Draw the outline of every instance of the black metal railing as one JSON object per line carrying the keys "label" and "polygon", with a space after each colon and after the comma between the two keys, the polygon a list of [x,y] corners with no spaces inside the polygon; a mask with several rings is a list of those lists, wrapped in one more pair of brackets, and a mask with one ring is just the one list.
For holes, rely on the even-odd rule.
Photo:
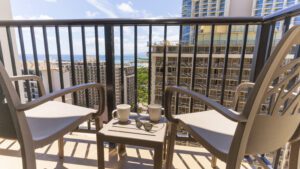
{"label": "black metal railing", "polygon": [[[50,92],[54,91],[53,76],[51,70],[51,60],[49,46],[56,45],[56,52],[59,76],[58,77],[60,88],[66,88],[63,71],[64,61],[62,54],[62,35],[61,29],[65,27],[67,38],[63,43],[68,43],[70,71],[70,85],[77,85],[76,76],[76,67],[75,50],[74,29],[80,29],[81,38],[82,58],[80,61],[83,65],[83,83],[89,82],[89,72],[87,48],[86,28],[93,28],[92,37],[94,40],[94,55],[96,67],[95,82],[105,83],[106,87],[107,112],[110,112],[116,107],[116,60],[115,47],[120,46],[120,79],[121,103],[125,102],[125,93],[126,89],[123,84],[126,83],[124,75],[126,54],[124,54],[126,50],[124,43],[124,27],[129,27],[133,28],[133,60],[132,64],[134,68],[133,93],[133,109],[137,112],[138,104],[138,57],[139,53],[138,32],[140,26],[148,29],[148,50],[147,54],[148,58],[148,103],[151,103],[151,98],[159,98],[160,104],[164,103],[163,91],[168,84],[166,80],[168,76],[167,70],[168,64],[175,65],[177,72],[171,75],[176,76],[176,80],[171,82],[179,86],[184,75],[181,70],[185,67],[191,67],[190,75],[191,81],[185,83],[187,87],[193,90],[199,84],[195,81],[199,76],[196,72],[197,65],[202,63],[196,62],[199,53],[204,53],[198,45],[208,46],[207,59],[203,67],[207,68],[207,72],[205,84],[205,95],[209,97],[211,87],[212,71],[214,67],[213,63],[214,47],[220,46],[219,40],[215,40],[217,26],[225,26],[227,29],[225,43],[222,42],[224,51],[219,52],[224,54],[222,64],[219,64],[223,69],[220,86],[221,88],[221,94],[219,98],[220,103],[224,103],[224,99],[231,97],[223,95],[227,89],[226,82],[227,78],[232,78],[228,73],[228,67],[233,67],[228,61],[231,50],[231,43],[239,44],[241,48],[239,55],[239,65],[234,65],[239,69],[237,78],[238,84],[248,79],[242,75],[244,69],[249,67],[249,65],[244,65],[245,57],[247,54],[247,45],[253,45],[254,49],[250,76],[249,80],[254,82],[262,69],[266,61],[270,54],[275,41],[274,35],[278,25],[277,23],[283,21],[282,27],[282,35],[290,28],[292,18],[300,15],[300,5],[296,5],[264,17],[214,17],[192,18],[152,19],[97,19],[89,20],[85,19],[69,20],[26,20],[18,21],[4,20],[0,21],[0,30],[6,31],[6,37],[0,37],[0,60],[6,62],[10,62],[13,75],[17,75],[20,68],[16,66],[19,61],[21,62],[23,74],[28,74],[28,53],[32,52],[34,65],[35,74],[39,76],[41,75],[40,61],[38,56],[37,29],[41,29],[43,49],[45,58],[48,90]],[[168,27],[179,27],[177,50],[168,50]],[[159,53],[162,57],[161,63],[162,81],[152,84],[153,79],[156,74],[151,73],[159,65],[152,65],[152,59]],[[190,26],[194,28],[194,41],[188,44],[182,42],[183,30],[183,26]],[[204,42],[197,39],[201,26],[205,26],[210,27],[210,38]],[[153,41],[153,26],[159,26],[163,28],[162,39],[163,37],[163,43]],[[182,66],[183,53],[186,47],[191,47],[192,62],[187,66]],[[32,51],[27,50],[24,35],[24,29],[29,29],[30,33],[30,40]],[[231,34],[239,30],[243,31],[243,39],[235,43]],[[49,29],[54,29],[55,44],[49,44]],[[2,52],[4,49],[3,41],[8,41],[8,50],[11,56],[3,56]],[[30,86],[28,80],[25,82],[28,101],[32,100]],[[85,92],[85,102],[86,106],[91,107],[91,100],[88,89]],[[16,38],[19,44],[20,54],[15,54],[14,38],[17,33]],[[169,53],[177,54],[176,61],[170,62],[167,61]],[[72,102],[77,105],[79,93],[74,93],[72,97]],[[253,39],[249,40],[249,31],[255,30],[255,44]],[[174,99],[175,103],[175,110],[178,114],[179,99]],[[189,110],[193,112],[193,99],[189,99]],[[152,96],[153,91],[160,91],[160,96],[156,97]],[[101,72],[101,63],[105,61],[105,72]],[[20,95],[20,85],[15,83],[16,89]],[[163,49],[159,51],[154,50],[154,46],[159,46]],[[120,37],[120,45],[115,42],[116,37]],[[115,29],[119,30],[120,34],[115,37]],[[100,37],[104,37],[103,44],[101,46]],[[101,60],[100,54],[104,56],[104,60]],[[62,101],[66,101],[66,97],[62,97]],[[111,114],[108,113],[108,118],[111,119]],[[105,53],[100,53],[101,49]],[[300,52],[297,48],[299,56]]]}

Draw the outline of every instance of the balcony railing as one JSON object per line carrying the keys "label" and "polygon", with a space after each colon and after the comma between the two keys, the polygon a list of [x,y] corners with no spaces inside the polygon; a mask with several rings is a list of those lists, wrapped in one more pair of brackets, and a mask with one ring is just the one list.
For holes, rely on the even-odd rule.
{"label": "balcony railing", "polygon": [[[205,95],[210,97],[209,92],[211,88],[220,90],[220,97],[213,96],[223,104],[224,100],[230,98],[224,96],[225,89],[234,91],[234,86],[225,85],[227,80],[234,78],[238,84],[245,80],[255,81],[271,52],[272,48],[277,41],[273,35],[280,30],[283,35],[290,27],[292,18],[300,14],[300,5],[296,5],[264,17],[214,17],[192,18],[152,19],[123,19],[55,20],[38,20],[0,21],[0,30],[5,31],[5,36],[0,36],[0,59],[7,65],[12,65],[7,69],[11,69],[15,76],[21,71],[26,75],[30,70],[28,62],[31,52],[34,65],[34,73],[39,76],[47,76],[47,85],[49,93],[54,91],[54,80],[59,81],[59,88],[65,88],[64,71],[65,65],[70,71],[70,85],[75,85],[79,83],[86,83],[91,81],[90,75],[96,77],[91,79],[106,85],[107,112],[114,110],[119,98],[121,103],[129,102],[127,96],[132,93],[132,99],[133,110],[137,112],[139,99],[138,86],[138,80],[139,57],[138,28],[142,27],[148,30],[147,62],[148,66],[147,73],[148,78],[146,87],[148,94],[148,103],[158,102],[164,104],[164,90],[168,84],[183,85],[191,90],[200,85],[205,89]],[[133,58],[131,63],[126,62],[126,49],[124,43],[124,27],[133,28]],[[214,54],[214,47],[219,45],[220,40],[215,40],[216,30],[220,26],[226,27],[226,39],[222,41],[224,49]],[[93,91],[87,90],[83,93],[75,93],[72,97],[72,103],[77,104],[82,95],[86,106],[91,107],[92,105],[90,96]],[[187,45],[183,40],[183,26],[191,26],[195,30],[193,35],[195,40]],[[179,28],[178,43],[168,44],[167,34],[170,27],[175,27]],[[238,44],[241,48],[238,54],[239,63],[229,63],[231,47]],[[50,52],[53,47],[56,51],[58,79],[53,79],[51,70],[53,61]],[[210,28],[210,40],[199,41],[197,37],[201,34],[200,26],[206,26]],[[164,43],[154,42],[153,37],[153,27],[159,27],[163,29],[162,35]],[[205,63],[196,62],[197,58],[203,53],[201,45],[208,46],[207,59]],[[247,52],[247,46],[255,45],[252,55],[252,64],[244,63]],[[75,44],[74,36],[80,35],[80,47],[82,51],[82,58],[78,59],[75,53],[78,43]],[[87,44],[92,41],[94,53],[94,63],[90,61],[87,52]],[[28,101],[33,100],[30,82],[26,81],[25,86]],[[238,41],[232,37],[233,30],[242,30],[243,39]],[[190,47],[191,62],[184,61],[186,45]],[[62,49],[66,45],[61,43],[68,43],[69,52],[67,62],[62,53]],[[42,46],[45,67],[41,69],[41,62],[38,46]],[[124,73],[127,64],[131,64],[133,75],[127,77]],[[189,111],[193,111],[193,100],[189,98],[189,103],[179,103],[183,106],[187,106]],[[120,49],[120,63],[116,66],[116,58],[115,49],[117,45]],[[216,55],[222,55],[222,64],[218,63],[217,66],[212,62]],[[4,41],[8,42],[8,49],[10,56],[3,56]],[[248,39],[250,30],[254,30],[255,25],[255,43]],[[238,75],[230,76],[227,71],[232,67],[238,70]],[[221,67],[223,71],[218,75],[214,75],[213,71],[215,67]],[[251,68],[250,78],[243,76],[243,70]],[[168,62],[167,58],[171,53],[176,55],[177,60]],[[124,85],[130,78],[133,85],[131,91]],[[206,78],[205,84],[195,82],[198,76]],[[197,74],[196,68],[205,69],[207,75]],[[217,85],[210,84],[214,77],[222,82]],[[167,82],[167,76],[175,76],[177,81]],[[176,69],[176,73],[168,73],[167,68],[172,66]],[[152,63],[152,59],[158,56],[162,56],[162,60]],[[177,50],[167,51],[169,45],[177,46]],[[189,74],[180,70],[187,66],[191,69]],[[174,99],[177,114],[178,113],[179,99]],[[283,21],[282,29],[277,29],[277,23]],[[29,37],[25,39],[24,30],[29,30]],[[20,84],[15,83],[16,89],[20,95]],[[19,49],[21,58],[14,52],[15,48]],[[55,43],[51,43],[53,38],[49,34],[53,31]],[[154,71],[158,66],[162,69],[161,73]],[[14,34],[20,47],[15,46]],[[82,75],[81,81],[75,78],[78,74]],[[183,81],[185,77],[191,77],[189,82]],[[42,39],[42,44],[37,44],[38,38]],[[300,48],[297,48],[297,55],[300,55]],[[5,63],[8,61],[3,57],[9,57],[9,64]],[[41,73],[42,69],[46,69],[46,74]],[[116,28],[120,34],[115,36]],[[18,62],[21,62],[22,68],[18,67]],[[121,81],[117,87],[116,79]],[[161,47],[161,52],[154,47]],[[154,80],[161,75],[161,80]],[[112,118],[110,113],[108,113],[108,119]],[[95,71],[89,68],[94,65]],[[62,97],[62,101],[66,101],[66,97]],[[235,28],[237,26],[243,27],[243,29]],[[121,96],[115,96],[118,91]],[[120,39],[117,44],[116,36]],[[29,44],[32,51],[28,51]],[[82,71],[78,71],[79,66]],[[91,38],[87,39],[88,34]],[[100,53],[101,49],[105,52]],[[103,40],[103,44],[99,41]]]}

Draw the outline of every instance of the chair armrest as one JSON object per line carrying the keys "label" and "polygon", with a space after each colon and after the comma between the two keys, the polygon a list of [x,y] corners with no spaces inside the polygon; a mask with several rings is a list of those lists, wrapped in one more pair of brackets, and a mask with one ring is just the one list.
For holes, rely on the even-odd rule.
{"label": "chair armrest", "polygon": [[74,93],[74,92],[91,88],[95,88],[98,89],[100,102],[99,107],[97,114],[97,115],[101,115],[104,111],[105,103],[105,93],[104,86],[98,83],[85,83],[87,84],[83,84],[74,86],[57,91],[54,92],[41,97],[37,99],[32,101],[25,104],[21,104],[15,109],[18,111],[25,111],[33,108],[46,102],[70,93]]}
{"label": "chair armrest", "polygon": [[235,92],[234,99],[232,103],[232,108],[235,109],[237,108],[238,101],[240,92],[245,89],[252,88],[254,87],[255,83],[249,82],[244,82],[240,84],[239,84],[236,89]]}
{"label": "chair armrest", "polygon": [[177,93],[184,94],[193,98],[193,99],[201,101],[205,103],[206,105],[211,107],[224,116],[229,119],[236,122],[246,122],[247,120],[248,119],[241,114],[237,114],[233,112],[229,109],[225,107],[211,99],[203,95],[187,89],[181,87],[175,86],[171,86],[173,87],[167,87],[165,91],[165,111],[167,119],[172,122],[178,122],[178,119],[174,118],[170,110],[171,109],[171,105],[172,97],[173,93]]}
{"label": "chair armrest", "polygon": [[42,96],[45,95],[45,89],[44,85],[42,81],[42,78],[38,76],[34,75],[22,75],[20,76],[14,76],[10,77],[10,79],[13,83],[14,81],[27,80],[32,80],[37,81],[40,88],[40,91]]}

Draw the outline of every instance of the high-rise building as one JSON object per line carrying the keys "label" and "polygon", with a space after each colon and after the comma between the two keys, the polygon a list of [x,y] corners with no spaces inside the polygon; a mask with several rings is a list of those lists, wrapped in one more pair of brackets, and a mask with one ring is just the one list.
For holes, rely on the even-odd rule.
{"label": "high-rise building", "polygon": [[[134,67],[129,63],[124,65],[124,71],[122,73],[121,68],[120,64],[116,64],[115,69],[115,86],[116,100],[116,104],[121,104],[121,86],[125,87],[124,88],[124,103],[133,104],[134,102]],[[60,78],[58,64],[57,62],[51,62],[50,67],[51,67],[50,71],[52,80],[52,87],[53,91],[61,89],[60,84]],[[87,65],[87,76],[88,82],[97,82],[97,65],[95,60],[88,56]],[[64,86],[67,87],[71,86],[72,82],[72,78],[71,63],[65,60],[62,64]],[[75,72],[74,70],[75,82],[76,85],[85,83],[84,75],[85,77],[83,62],[75,62],[74,64]],[[39,62],[40,75],[42,78],[47,93],[49,93],[48,74],[47,69],[45,63]],[[95,89],[88,89],[89,107],[95,107],[98,105],[99,101],[98,91]],[[34,99],[39,97],[38,83],[34,81],[29,81],[29,86],[30,84],[31,98]],[[100,82],[104,85],[106,82],[106,62],[100,62]],[[86,98],[85,91],[78,91],[77,94],[77,104],[79,105],[86,106]],[[35,74],[34,63],[32,62],[27,62],[29,74]],[[24,83],[24,94],[26,99],[28,98],[26,85]],[[66,98],[66,102],[72,103],[72,98],[69,94]],[[121,83],[121,73],[124,75],[124,84]]]}
{"label": "high-rise building", "polygon": [[[252,0],[183,0],[182,13],[182,17],[212,17],[219,16],[217,17],[224,16],[250,16],[252,12]],[[194,39],[194,27],[189,25],[185,25],[184,27],[183,25],[183,43],[193,43]]]}
{"label": "high-rise building", "polygon": [[[58,65],[57,63],[51,63],[50,68],[51,66],[50,72],[51,76],[52,88],[53,91],[59,90],[61,89],[60,82],[60,76],[59,72]],[[45,92],[47,93],[51,92],[49,90],[48,76],[47,67],[45,62],[39,62],[39,75],[42,79],[45,88]],[[32,100],[33,100],[39,97],[39,93],[38,84],[36,81],[29,81],[30,92]],[[70,70],[66,69],[62,69],[63,76],[64,86],[70,86]],[[28,70],[28,74],[34,75],[36,74],[35,70],[35,66],[34,62],[28,61],[27,64]],[[23,82],[24,92],[24,96],[25,100],[23,101],[28,101],[25,99],[28,99],[27,90],[28,90],[26,86],[25,82]],[[72,100],[69,94],[65,97],[66,102],[71,103],[72,103]],[[22,74],[24,74],[23,70],[22,69]],[[56,99],[59,100],[61,99]]]}
{"label": "high-rise building", "polygon": [[[121,96],[121,89],[122,85],[124,89],[124,103],[133,104],[134,102],[134,72],[134,68],[133,66],[129,64],[125,64],[124,66],[124,70],[125,71],[121,72],[121,68],[120,64],[116,64],[115,67],[115,86],[116,100],[116,104],[120,104],[122,103]],[[97,80],[97,65],[95,59],[88,59],[87,62],[88,70],[87,68],[88,82],[96,82]],[[84,66],[83,62],[75,62],[75,74],[74,72],[75,80],[76,84],[80,84],[85,83],[84,78]],[[98,99],[99,101],[98,93],[96,89],[90,89],[88,94],[89,100],[89,107],[96,107],[94,106],[99,104]],[[100,62],[100,81],[102,84],[106,84],[106,63],[104,62]],[[81,105],[86,105],[86,100],[85,91],[80,91],[77,95],[78,104]],[[124,80],[124,84],[121,83],[121,73],[124,73],[123,74]],[[70,71],[70,64],[66,64],[68,70],[69,68]],[[70,76],[71,78],[72,76],[72,72]]]}
{"label": "high-rise building", "polygon": [[[195,82],[194,89],[195,91],[205,95],[208,78],[208,70],[207,72],[209,56],[205,46],[198,46],[198,52],[195,62],[193,59],[193,46],[182,46],[181,62],[179,71],[177,66],[178,60],[178,45],[174,44],[167,45],[166,72],[166,85],[169,86],[176,85],[179,79],[179,85],[186,88],[191,89],[192,79],[192,74],[195,73]],[[227,72],[225,84],[224,99],[223,104],[228,107],[231,107],[232,102],[234,95],[236,86],[241,82],[248,81],[249,79],[252,59],[252,55],[254,48],[253,46],[247,46],[242,73],[242,75],[239,80],[240,60],[239,48],[234,47],[230,47],[230,53],[228,59]],[[224,55],[224,50],[222,46],[214,47],[214,53],[212,56],[212,67],[209,82],[210,86],[208,96],[213,99],[219,102],[221,97],[221,93],[223,77]],[[162,98],[162,94],[163,68],[162,69],[163,61],[163,46],[159,45],[153,45],[152,62],[153,67],[152,72],[152,76],[155,77],[152,84],[151,103],[161,103]],[[193,110],[190,110],[190,98],[186,96],[182,95],[178,98],[180,103],[178,109],[178,113],[187,113],[191,111],[194,112],[204,110],[205,105],[199,102],[194,102]],[[244,106],[246,95],[246,93],[242,93],[238,110],[242,110]],[[175,97],[173,97],[172,111],[175,112]],[[192,65],[193,61],[196,66],[195,72],[193,72]],[[180,77],[177,80],[177,72],[180,71]]]}
{"label": "high-rise building", "polygon": [[[272,13],[277,11],[291,6],[296,4],[300,3],[300,0],[257,0],[253,2],[253,8],[252,15],[255,16],[264,16]],[[300,24],[300,17],[294,17],[296,18],[292,18],[291,24],[298,25]],[[280,28],[280,24],[278,22],[277,24],[277,28]]]}
{"label": "high-rise building", "polygon": [[[192,0],[183,0],[182,9],[182,17],[192,17]],[[190,38],[190,26],[183,26],[183,36],[182,38],[183,42],[188,43]]]}
{"label": "high-rise building", "polygon": [[[223,69],[227,39],[228,26],[215,26],[212,60],[212,67],[209,81],[208,82],[207,67],[209,55],[211,31],[211,26],[207,26],[199,25],[197,53],[196,60],[193,60],[194,42],[195,36],[195,26],[188,26],[182,36],[186,36],[181,50],[182,53],[180,70],[178,70],[177,64],[178,58],[178,43],[168,43],[167,48],[166,66],[165,70],[166,78],[165,85],[176,85],[179,80],[179,85],[191,89],[192,78],[192,74],[195,73],[195,85],[194,90],[202,94],[206,94],[217,101],[220,101],[221,95],[224,94],[223,105],[231,108],[232,99],[234,95],[236,86],[241,82],[249,80],[251,66],[255,42],[257,26],[249,26],[248,33],[245,58],[242,73],[242,77],[239,77],[240,59],[243,41],[244,26],[232,25],[228,60],[227,71],[225,79],[225,90],[222,94]],[[299,2],[299,0],[256,0],[252,1],[244,0],[191,0],[190,4],[187,0],[183,0],[183,4],[187,4],[182,13],[187,17],[189,13],[193,17],[222,16],[249,16],[253,15],[260,16],[279,10],[276,5],[282,4],[281,9],[293,5]],[[152,63],[153,67],[152,72],[154,79],[152,90],[151,101],[154,103],[161,103],[162,89],[162,74],[164,69],[162,67],[164,46],[157,43],[159,45],[153,45],[152,58]],[[204,104],[194,102],[193,110],[190,110],[190,98],[183,96],[179,96],[179,103],[178,113],[186,113],[192,111],[200,111],[204,109]],[[243,92],[241,97],[238,109],[242,111],[246,97],[246,92]],[[277,43],[281,33],[280,29],[275,29],[274,34],[274,40],[273,44]],[[210,84],[209,93],[205,93],[207,84]],[[193,72],[192,65],[194,61],[196,64],[195,72]],[[178,71],[180,71],[180,76],[178,80],[177,76]],[[249,5],[239,5],[246,2]],[[172,102],[175,103],[175,97]],[[175,105],[172,110],[175,111]],[[260,10],[261,13],[255,12]],[[191,11],[186,11],[188,9]]]}
{"label": "high-rise building", "polygon": [[252,15],[255,16],[264,16],[273,13],[277,11],[288,7],[296,4],[300,2],[300,0],[255,0],[253,4],[253,11]]}

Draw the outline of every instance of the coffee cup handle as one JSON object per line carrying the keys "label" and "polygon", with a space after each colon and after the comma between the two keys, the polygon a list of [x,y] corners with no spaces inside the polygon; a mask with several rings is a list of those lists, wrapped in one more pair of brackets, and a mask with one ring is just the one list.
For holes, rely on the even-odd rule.
{"label": "coffee cup handle", "polygon": [[117,109],[116,109],[112,111],[113,118],[119,118],[118,115]]}

